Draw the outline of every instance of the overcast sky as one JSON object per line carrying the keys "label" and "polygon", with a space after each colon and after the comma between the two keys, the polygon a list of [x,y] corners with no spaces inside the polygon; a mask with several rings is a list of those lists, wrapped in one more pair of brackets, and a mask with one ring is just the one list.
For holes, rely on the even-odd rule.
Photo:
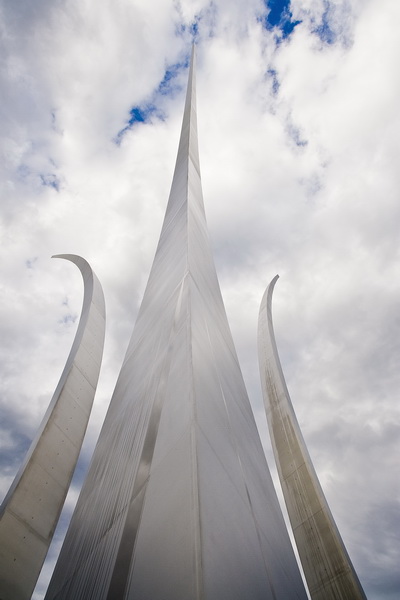
{"label": "overcast sky", "polygon": [[47,407],[69,353],[80,314],[83,291],[80,273],[72,263],[49,258],[56,253],[75,253],[87,258],[103,285],[107,307],[107,330],[103,366],[82,459],[34,598],[42,598],[128,344],[156,248],[171,183],[181,124],[191,42],[197,42],[198,120],[203,189],[211,239],[227,313],[271,470],[275,473],[261,397],[257,357],[257,316],[264,289],[277,272],[280,276],[273,299],[275,333],[287,384],[311,455],[333,513],[369,600],[394,600],[400,598],[400,462],[399,458],[400,320],[400,208],[399,193],[400,3],[396,0],[270,0],[173,0],[3,0],[0,4],[1,49],[0,274],[0,402],[1,452],[0,495],[4,496]]}

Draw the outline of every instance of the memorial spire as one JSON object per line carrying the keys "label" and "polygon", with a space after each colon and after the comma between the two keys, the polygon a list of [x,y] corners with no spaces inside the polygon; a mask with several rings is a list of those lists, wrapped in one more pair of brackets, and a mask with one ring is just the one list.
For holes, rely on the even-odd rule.
{"label": "memorial spire", "polygon": [[179,148],[168,204],[156,253],[141,307],[88,474],[77,504],[46,598],[61,600],[222,600],[274,600],[281,598],[305,600],[306,595],[271,479],[244,384],[221,296],[209,241],[203,202],[198,154],[195,79],[195,51],[193,47]]}

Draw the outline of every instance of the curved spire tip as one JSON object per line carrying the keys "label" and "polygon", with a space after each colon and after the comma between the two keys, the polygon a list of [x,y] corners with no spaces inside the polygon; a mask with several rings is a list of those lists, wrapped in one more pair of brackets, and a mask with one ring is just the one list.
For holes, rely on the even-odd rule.
{"label": "curved spire tip", "polygon": [[279,278],[279,276],[277,273],[267,286],[263,295],[260,307],[260,312],[266,305],[268,306],[271,304],[272,294],[276,283]]}

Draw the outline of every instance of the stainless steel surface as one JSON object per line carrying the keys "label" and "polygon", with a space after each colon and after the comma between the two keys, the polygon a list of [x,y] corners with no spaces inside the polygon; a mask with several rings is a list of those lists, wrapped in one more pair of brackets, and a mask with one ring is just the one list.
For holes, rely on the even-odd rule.
{"label": "stainless steel surface", "polygon": [[306,447],[289,395],[278,355],[273,328],[271,308],[272,292],[278,277],[277,275],[269,285],[262,299],[259,320],[259,362],[264,401],[276,463],[290,520],[299,554],[312,600],[350,600],[365,599],[365,595],[360,584],[327,503]]}
{"label": "stainless steel surface", "polygon": [[46,599],[90,600],[119,599],[157,600],[224,599],[234,600],[305,599],[306,595],[270,476],[245,388],[228,324],[212,257],[203,205],[198,154],[193,51],[181,136],[172,186],[160,239],[143,301],[99,441],[47,594]]}
{"label": "stainless steel surface", "polygon": [[57,523],[66,496],[79,454],[89,417],[97,384],[104,345],[105,321],[105,306],[101,285],[87,262],[78,255],[57,255],[76,264],[81,271],[84,282],[84,298],[80,321],[71,350],[59,382],[43,420],[20,469],[0,509],[0,600],[24,600],[31,597]]}

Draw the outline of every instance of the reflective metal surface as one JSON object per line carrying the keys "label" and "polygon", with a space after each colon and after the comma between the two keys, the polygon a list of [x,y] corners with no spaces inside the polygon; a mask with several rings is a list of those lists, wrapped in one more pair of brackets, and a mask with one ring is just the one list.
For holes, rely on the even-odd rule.
{"label": "reflective metal surface", "polygon": [[101,285],[87,262],[78,255],[58,255],[78,265],[84,279],[84,298],[80,321],[71,350],[59,382],[43,420],[20,469],[0,509],[0,600],[25,600],[31,597],[57,523],[71,481],[86,429],[97,384],[103,351],[105,327],[105,306]]}
{"label": "reflective metal surface", "polygon": [[273,328],[271,309],[272,292],[278,277],[277,275],[269,285],[263,297],[260,309],[259,324],[259,354],[260,370],[264,401],[273,448],[285,500],[297,547],[312,600],[365,600],[365,596],[330,511],[306,447],[288,392],[278,355]]}
{"label": "reflective metal surface", "polygon": [[81,493],[46,599],[204,600],[306,599],[304,589],[272,483],[245,388],[226,317],[209,243],[202,196],[198,155],[193,52],[182,130],[172,187],[159,243],[141,308],[84,487]]}

